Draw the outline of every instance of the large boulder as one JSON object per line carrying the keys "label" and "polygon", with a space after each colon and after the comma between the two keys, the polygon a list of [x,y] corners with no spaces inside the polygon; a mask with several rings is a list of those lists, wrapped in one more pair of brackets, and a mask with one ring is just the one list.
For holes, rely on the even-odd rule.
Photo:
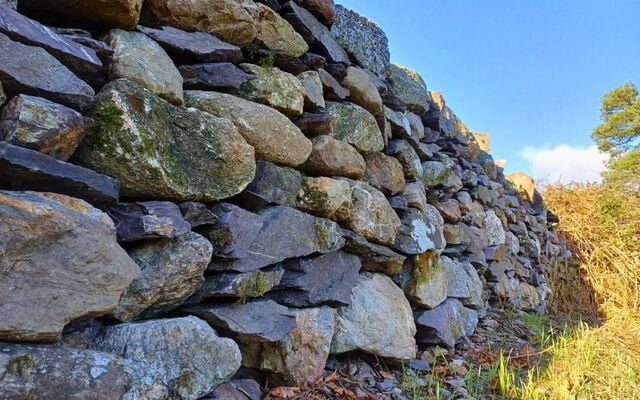
{"label": "large boulder", "polygon": [[132,282],[122,295],[118,306],[111,314],[120,321],[128,321],[142,317],[147,318],[162,314],[178,306],[198,290],[204,279],[203,274],[211,259],[213,248],[210,242],[198,234],[192,232],[173,240],[158,240],[138,245],[129,250],[130,257],[139,265],[143,275]]}
{"label": "large boulder", "polygon": [[388,44],[388,40],[383,30],[376,24],[369,19],[353,11],[342,6],[338,5],[336,8],[336,17],[331,29],[332,33],[338,42],[359,64],[368,69],[381,76],[385,75],[390,63],[390,54]]}
{"label": "large boulder", "polygon": [[331,117],[334,127],[333,136],[337,139],[348,143],[352,145],[361,152],[365,153],[381,151],[384,149],[384,142],[382,134],[374,116],[362,107],[352,103],[344,103],[328,102],[327,107]]}
{"label": "large boulder", "polygon": [[302,177],[302,184],[298,195],[296,206],[302,210],[321,217],[328,218],[338,221],[344,220],[348,218],[351,212],[352,196],[352,191],[348,182],[324,177]]}
{"label": "large boulder", "polygon": [[407,298],[414,304],[420,307],[430,309],[435,308],[447,299],[448,291],[448,276],[447,271],[441,264],[437,254],[433,252],[427,252],[409,258],[406,263],[402,273],[398,278]]}
{"label": "large boulder", "polygon": [[437,210],[432,205],[427,205],[424,212],[417,209],[411,208],[399,211],[399,216],[402,224],[399,230],[394,246],[395,249],[407,254],[421,254],[427,251],[433,251],[440,252],[445,248],[446,242],[443,233],[444,222]]}
{"label": "large boulder", "polygon": [[420,311],[415,314],[417,330],[416,340],[419,344],[426,345],[444,345],[448,347],[453,347],[461,338],[471,336],[477,327],[478,319],[478,314],[474,311],[464,307],[462,303],[456,299],[447,299],[444,303],[432,310]]}
{"label": "large boulder", "polygon": [[240,68],[247,73],[255,75],[257,79],[252,79],[244,82],[240,88],[238,93],[240,97],[270,106],[290,117],[295,117],[303,114],[304,106],[305,90],[300,81],[293,75],[283,71],[275,67],[264,67],[252,64],[241,64]]}
{"label": "large boulder", "polygon": [[91,345],[94,349],[114,354],[142,364],[140,367],[156,373],[169,389],[171,398],[189,400],[195,400],[207,394],[220,384],[229,380],[240,367],[241,355],[238,346],[233,340],[219,337],[207,323],[195,317],[190,316],[183,318],[155,320],[138,323],[129,323],[111,326],[104,329]]}
{"label": "large boulder", "polygon": [[76,153],[75,161],[119,179],[124,195],[131,197],[161,198],[182,201],[189,200],[212,201],[230,197],[242,191],[253,178],[255,171],[254,152],[230,121],[195,110],[175,107],[142,87],[128,80],[118,80],[104,86],[89,113],[96,123],[87,135]]}
{"label": "large boulder", "polygon": [[95,93],[89,85],[80,79],[44,49],[25,45],[12,40],[0,32],[0,54],[11,54],[11,57],[5,57],[0,65],[0,78],[7,96],[11,98],[20,94],[24,94],[42,97],[68,106],[77,109],[81,109],[87,106],[92,100]]}
{"label": "large boulder", "polygon": [[144,4],[142,18],[144,23],[154,26],[170,26],[189,31],[201,31],[210,33],[232,44],[243,47],[253,42],[257,34],[257,29],[254,19],[248,11],[242,6],[245,1],[223,0],[212,2],[208,0],[146,0]]}
{"label": "large boulder", "polygon": [[133,29],[136,25],[140,16],[143,0],[115,0],[107,2],[96,0],[84,1],[80,3],[74,0],[63,0],[52,2],[45,0],[20,0],[20,6],[22,11],[39,15],[53,15],[61,18],[68,22],[72,22],[76,24],[79,22],[83,25],[104,28],[112,28]]}
{"label": "large boulder", "polygon": [[0,262],[0,315],[0,340],[11,341],[57,341],[65,325],[76,319],[104,315],[115,308],[122,293],[131,282],[140,276],[139,268],[117,244],[114,226],[108,216],[83,201],[65,196],[48,193],[20,192],[2,192],[0,197],[0,252],[3,256]]}
{"label": "large boulder", "polygon": [[481,308],[483,304],[484,290],[482,282],[476,270],[470,262],[462,262],[446,257],[442,257],[441,260],[442,267],[446,270],[448,278],[448,289],[447,296],[451,298],[455,298],[459,300],[467,307],[474,309]]}
{"label": "large boulder", "polygon": [[349,100],[363,107],[374,115],[377,115],[381,114],[383,110],[382,99],[375,84],[372,81],[369,74],[364,70],[354,67],[348,67],[346,70],[346,74],[342,81],[343,85],[350,90],[350,95]]}
{"label": "large boulder", "polygon": [[353,290],[351,305],[338,309],[336,316],[336,323],[335,332],[331,346],[331,352],[338,354],[356,350],[364,351],[375,356],[400,360],[413,359],[416,355],[416,345],[414,337],[416,331],[411,308],[401,289],[396,286],[390,278],[384,275],[369,273],[361,273],[357,286]]}
{"label": "large boulder", "polygon": [[402,166],[398,160],[381,152],[374,152],[366,155],[365,159],[367,166],[366,172],[363,180],[382,192],[386,195],[394,195],[402,191],[406,185]]}
{"label": "large boulder", "polygon": [[352,210],[350,215],[346,222],[348,228],[374,242],[385,245],[390,245],[394,243],[401,225],[400,219],[390,205],[384,194],[371,186],[363,182],[354,182],[352,185]]}
{"label": "large boulder", "polygon": [[245,140],[255,148],[256,158],[282,165],[295,167],[305,162],[311,153],[312,144],[292,122],[285,116],[272,108],[227,94],[198,91],[186,91],[185,96],[186,106],[195,107],[219,117],[227,118],[232,120]]}
{"label": "large boulder", "polygon": [[258,45],[269,50],[285,54],[292,57],[300,57],[310,49],[304,39],[294,29],[291,25],[276,12],[269,7],[263,4],[244,1],[243,6],[254,19],[257,31],[255,42]]}
{"label": "large boulder", "polygon": [[264,343],[241,343],[240,346],[243,357],[243,366],[261,371],[269,375],[270,380],[289,385],[301,386],[313,382],[322,375],[328,358],[335,325],[335,311],[327,307],[306,309],[296,309],[290,310],[295,316],[295,328],[284,337],[276,342]]}
{"label": "large boulder", "polygon": [[335,139],[328,135],[321,135],[312,139],[313,148],[308,160],[303,164],[302,169],[306,172],[314,175],[337,176],[342,176],[354,179],[359,179],[364,176],[366,169],[366,163],[364,159],[353,146],[345,142]]}
{"label": "large boulder", "polygon": [[402,100],[406,103],[408,108],[413,112],[419,115],[423,115],[430,108],[430,96],[425,83],[421,76],[415,71],[400,65],[394,64],[389,65],[389,74],[388,78],[392,85],[394,93]]}

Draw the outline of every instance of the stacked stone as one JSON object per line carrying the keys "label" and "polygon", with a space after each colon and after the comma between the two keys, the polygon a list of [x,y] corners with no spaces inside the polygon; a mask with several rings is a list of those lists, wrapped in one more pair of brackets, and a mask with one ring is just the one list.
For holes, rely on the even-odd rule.
{"label": "stacked stone", "polygon": [[274,382],[301,385],[319,378],[330,355],[359,351],[391,360],[412,360],[419,345],[453,345],[472,333],[487,307],[508,303],[526,310],[543,310],[548,292],[543,274],[561,252],[550,219],[532,182],[517,176],[509,181],[466,127],[415,71],[390,63],[387,38],[378,25],[330,0],[261,1],[237,0],[179,2],[167,0],[70,1],[19,0],[18,5],[0,2],[0,83],[0,335],[0,398],[71,398],[182,399],[216,398],[217,393],[260,393],[252,380],[231,380],[240,369]]}

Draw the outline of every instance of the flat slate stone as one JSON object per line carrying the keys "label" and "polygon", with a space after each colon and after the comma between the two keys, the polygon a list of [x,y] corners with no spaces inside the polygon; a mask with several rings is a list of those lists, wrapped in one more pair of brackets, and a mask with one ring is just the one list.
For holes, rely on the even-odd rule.
{"label": "flat slate stone", "polygon": [[378,272],[391,276],[399,273],[402,269],[406,257],[389,249],[388,247],[369,242],[362,236],[348,230],[343,229],[343,234],[346,240],[345,247],[342,249],[346,252],[358,255],[360,259],[363,271]]}
{"label": "flat slate stone", "polygon": [[33,150],[15,146],[5,142],[0,142],[0,188],[12,190],[28,190],[59,193],[82,199],[99,208],[105,208],[113,205],[117,202],[119,194],[119,183],[114,179],[85,168],[58,160]]}
{"label": "flat slate stone", "polygon": [[109,209],[108,213],[115,223],[118,241],[125,242],[129,242],[150,239],[174,239],[187,233],[191,230],[191,226],[183,217],[177,205],[173,203],[164,201],[147,201],[149,202],[121,203],[116,206]]}
{"label": "flat slate stone", "polygon": [[329,113],[325,110],[315,112],[302,114],[295,122],[295,125],[308,137],[314,137],[322,135],[330,135],[333,130],[333,125]]}
{"label": "flat slate stone", "polygon": [[256,174],[254,179],[245,190],[237,197],[243,206],[251,210],[258,210],[272,204],[295,207],[297,197],[301,190],[302,178],[301,173],[294,169],[286,167],[281,167],[269,162],[257,160],[256,165]]}
{"label": "flat slate stone", "polygon": [[95,94],[92,88],[85,82],[80,79],[44,49],[25,45],[12,40],[0,32],[0,54],[11,54],[11,57],[4,57],[0,67],[0,80],[8,97],[13,97],[21,93],[45,98],[68,106],[77,109],[81,109],[87,106],[92,100]]}
{"label": "flat slate stone", "polygon": [[217,218],[204,203],[189,201],[178,204],[178,206],[185,220],[194,228],[202,226],[215,224],[217,222]]}
{"label": "flat slate stone", "polygon": [[90,80],[102,70],[103,66],[95,51],[56,33],[42,24],[28,18],[6,6],[0,4],[0,32],[6,35],[13,40],[27,45],[39,47],[46,50],[79,77],[86,80]]}
{"label": "flat slate stone", "polygon": [[217,221],[210,228],[205,231],[205,236],[215,245],[214,254],[219,257],[233,259],[238,259],[246,257],[249,255],[248,251],[260,232],[264,222],[263,218],[259,215],[251,212],[229,203],[219,203],[210,208]]}
{"label": "flat slate stone", "polygon": [[239,341],[248,342],[274,342],[281,339],[296,327],[295,316],[289,309],[270,300],[260,300],[243,304],[221,305],[203,305],[186,308],[186,312],[198,316],[220,331]]}
{"label": "flat slate stone", "polygon": [[205,281],[198,290],[186,303],[200,303],[205,300],[210,299],[238,299],[245,302],[248,299],[261,297],[275,286],[279,284],[285,271],[280,265],[262,270],[257,270],[245,273],[216,273],[208,275]]}
{"label": "flat slate stone", "polygon": [[245,72],[236,67],[233,63],[222,62],[220,63],[207,63],[191,65],[183,65],[178,68],[184,80],[184,88],[188,90],[210,90],[236,94],[241,86],[249,80],[257,78],[256,76]]}
{"label": "flat slate stone", "polygon": [[153,39],[161,45],[169,54],[175,60],[179,63],[194,63],[225,62],[238,63],[242,61],[243,57],[241,49],[236,46],[223,41],[208,33],[204,32],[188,32],[172,27],[165,26],[157,29],[142,26],[138,25],[137,30],[145,34]]}
{"label": "flat slate stone", "polygon": [[349,305],[352,290],[358,281],[361,264],[357,256],[340,251],[314,257],[285,261],[283,265],[285,272],[279,285],[268,296],[279,303],[294,307],[307,307],[323,305],[337,306]]}

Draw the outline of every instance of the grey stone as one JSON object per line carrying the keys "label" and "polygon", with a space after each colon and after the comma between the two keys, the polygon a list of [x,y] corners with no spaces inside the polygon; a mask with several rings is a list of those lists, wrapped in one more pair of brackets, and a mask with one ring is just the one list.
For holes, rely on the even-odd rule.
{"label": "grey stone", "polygon": [[476,270],[470,263],[453,260],[447,257],[442,257],[441,262],[443,267],[446,271],[448,276],[448,297],[458,299],[467,307],[474,309],[478,309],[482,307],[483,301],[484,288]]}
{"label": "grey stone", "polygon": [[334,131],[333,136],[337,139],[348,143],[352,145],[361,152],[365,153],[381,151],[385,148],[382,134],[374,117],[370,113],[360,106],[350,103],[342,103],[328,102],[327,107],[334,125]]}
{"label": "grey stone", "polygon": [[250,212],[230,203],[218,203],[210,209],[216,218],[216,222],[202,232],[214,245],[214,255],[224,258],[237,259],[248,257],[248,251],[263,226],[263,219],[260,215]]}
{"label": "grey stone", "polygon": [[313,148],[308,160],[301,166],[302,170],[310,174],[316,175],[335,176],[342,176],[354,179],[359,179],[364,176],[366,169],[366,163],[364,159],[353,146],[345,142],[337,140],[328,135],[321,135],[312,139]]}
{"label": "grey stone", "polygon": [[358,255],[360,259],[363,271],[376,272],[382,273],[391,276],[400,272],[405,261],[406,257],[393,251],[387,247],[373,243],[368,242],[365,238],[353,232],[347,230],[343,230],[343,234],[346,239],[346,243],[343,250],[350,253]]}
{"label": "grey stone", "polygon": [[475,311],[465,308],[460,301],[453,299],[449,299],[433,310],[421,311],[416,313],[416,320],[417,332],[416,339],[419,344],[428,345],[444,345],[452,348],[460,339],[470,336],[474,332],[478,322],[478,316]]}
{"label": "grey stone", "polygon": [[444,221],[438,212],[432,205],[427,205],[425,212],[411,208],[403,211],[399,211],[399,216],[402,224],[393,247],[402,252],[408,254],[420,254],[429,251],[442,251],[446,244],[443,232]]}
{"label": "grey stone", "polygon": [[276,67],[263,67],[251,64],[241,64],[240,68],[247,73],[254,74],[256,78],[244,82],[241,86],[238,92],[239,97],[269,106],[281,112],[289,117],[295,117],[301,115],[304,109],[304,104],[305,90],[300,81],[293,75],[283,71]]}
{"label": "grey stone", "polygon": [[388,76],[395,94],[406,103],[408,108],[413,112],[420,116],[430,109],[430,96],[425,83],[421,76],[415,71],[405,67],[395,64],[391,64],[388,69],[389,74]]}
{"label": "grey stone", "polygon": [[208,208],[205,204],[197,202],[183,202],[178,205],[184,219],[190,224],[191,228],[215,224],[218,219]]}
{"label": "grey stone", "polygon": [[354,182],[352,185],[352,210],[348,220],[346,222],[347,227],[353,231],[363,236],[367,239],[380,244],[389,245],[395,243],[397,235],[401,225],[401,221],[390,205],[383,193],[363,182]]}
{"label": "grey stone", "polygon": [[411,145],[406,140],[391,140],[385,150],[385,153],[397,159],[400,163],[403,169],[404,175],[409,181],[418,180],[422,177],[424,171],[419,156]]}
{"label": "grey stone", "polygon": [[188,233],[191,229],[190,224],[183,218],[179,208],[174,203],[161,201],[150,201],[148,202],[126,203],[120,203],[108,210],[108,214],[114,221],[119,241],[124,242],[139,241],[139,240],[164,238],[173,239]]}
{"label": "grey stone", "polygon": [[195,294],[189,299],[188,303],[199,303],[208,299],[239,299],[241,302],[251,298],[259,298],[279,284],[284,273],[284,269],[280,266],[266,268],[263,270],[257,270],[245,273],[214,273],[207,276],[205,281]]}
{"label": "grey stone", "polygon": [[423,308],[432,309],[436,307],[446,300],[448,291],[448,276],[446,271],[441,264],[437,253],[433,252],[426,252],[408,258],[402,272],[397,278],[407,297],[413,304]]}
{"label": "grey stone", "polygon": [[269,205],[281,205],[294,207],[302,186],[302,175],[297,171],[291,168],[278,166],[272,163],[265,161],[257,161],[255,178],[238,197],[242,205],[246,208],[256,211]]}
{"label": "grey stone", "polygon": [[302,84],[305,90],[305,107],[309,109],[324,108],[325,106],[325,102],[323,94],[323,84],[317,71],[306,71],[298,75],[298,78]]}
{"label": "grey stone", "polygon": [[183,85],[185,89],[192,90],[205,90],[216,91],[233,94],[237,94],[241,86],[247,81],[251,79],[256,79],[254,75],[246,73],[235,66],[234,64],[226,62],[218,63],[206,63],[190,65],[183,65],[178,68],[183,78]]}

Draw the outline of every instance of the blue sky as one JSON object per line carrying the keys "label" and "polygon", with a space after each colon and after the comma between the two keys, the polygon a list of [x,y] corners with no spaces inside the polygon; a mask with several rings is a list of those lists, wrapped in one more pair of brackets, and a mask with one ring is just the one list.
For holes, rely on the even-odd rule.
{"label": "blue sky", "polygon": [[640,3],[636,0],[407,0],[336,0],[377,22],[385,31],[389,39],[392,61],[414,68],[422,74],[430,90],[441,90],[450,106],[472,130],[492,132],[491,148],[495,159],[507,159],[507,171],[523,170],[538,177],[552,180],[593,178],[602,159],[591,146],[590,133],[599,122],[600,99],[605,92],[627,81],[640,85]]}

